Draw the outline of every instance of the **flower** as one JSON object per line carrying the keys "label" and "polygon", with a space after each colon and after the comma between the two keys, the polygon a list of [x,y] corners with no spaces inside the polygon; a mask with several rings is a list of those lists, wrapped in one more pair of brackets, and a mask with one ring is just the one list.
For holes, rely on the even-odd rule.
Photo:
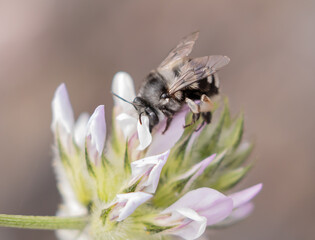
{"label": "flower", "polygon": [[132,193],[120,194],[116,195],[117,199],[113,205],[114,205],[110,219],[111,220],[121,221],[125,219],[133,213],[136,209],[138,207],[145,202],[152,198],[152,195],[147,193],[141,192],[130,192]]}
{"label": "flower", "polygon": [[[57,216],[88,216],[88,221],[83,230],[57,230],[58,239],[102,240],[107,239],[171,239],[175,236],[185,239],[195,239],[203,235],[207,227],[225,226],[236,222],[246,217],[253,209],[252,200],[262,188],[262,183],[242,191],[227,195],[226,192],[236,185],[247,173],[251,167],[244,164],[252,149],[252,145],[242,143],[243,123],[242,115],[232,121],[226,102],[220,114],[215,116],[213,122],[196,133],[195,130],[200,121],[187,128],[183,128],[190,115],[185,107],[175,115],[169,129],[163,134],[166,121],[160,113],[159,117],[160,121],[150,132],[148,118],[143,114],[140,119],[132,104],[114,96],[113,125],[108,138],[103,105],[98,106],[92,115],[85,113],[81,114],[76,122],[65,85],[61,84],[56,90],[52,103],[53,118],[51,127],[55,137],[55,155],[54,164],[58,182],[58,188],[62,196],[62,205],[58,208]],[[132,79],[127,73],[119,72],[114,76],[112,90],[116,94],[131,103],[136,96]]]}
{"label": "flower", "polygon": [[167,233],[179,236],[185,239],[195,239],[199,237],[204,233],[206,226],[210,226],[223,220],[230,214],[233,208],[233,203],[232,199],[213,189],[207,188],[201,188],[194,190],[187,193],[176,202],[162,212],[161,211],[162,220],[158,221],[160,224],[174,226],[166,231]]}
{"label": "flower", "polygon": [[140,188],[142,192],[143,191],[150,193],[155,193],[155,192],[157,188],[160,176],[162,169],[166,162],[167,158],[169,154],[169,151],[159,155],[148,157],[135,161],[131,163],[132,174],[132,178],[131,182],[135,182],[139,181],[138,185],[137,183],[137,188]]}

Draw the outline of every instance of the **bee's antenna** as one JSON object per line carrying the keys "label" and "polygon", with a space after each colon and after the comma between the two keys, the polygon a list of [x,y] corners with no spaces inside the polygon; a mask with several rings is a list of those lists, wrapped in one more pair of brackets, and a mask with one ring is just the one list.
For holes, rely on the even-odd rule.
{"label": "bee's antenna", "polygon": [[131,102],[121,97],[113,92],[111,92],[114,96],[122,100],[123,101],[128,103],[134,106],[134,103]]}

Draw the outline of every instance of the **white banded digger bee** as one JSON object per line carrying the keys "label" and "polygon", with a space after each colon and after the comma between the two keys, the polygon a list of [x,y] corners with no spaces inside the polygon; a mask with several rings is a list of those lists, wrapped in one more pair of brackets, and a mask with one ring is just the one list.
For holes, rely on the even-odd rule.
{"label": "white banded digger bee", "polygon": [[[210,124],[214,105],[210,98],[214,95],[218,94],[219,88],[219,80],[217,75],[217,71],[229,63],[230,59],[225,56],[217,55],[194,58],[189,57],[195,42],[199,36],[199,32],[195,32],[182,39],[176,47],[172,49],[163,62],[145,78],[137,96],[133,101],[128,103],[133,105],[138,113],[140,122],[143,114],[149,118],[149,122],[150,132],[159,122],[159,112],[163,113],[167,120],[164,132],[167,130],[175,114],[180,111],[183,105],[187,104],[193,114],[192,122],[184,126],[185,127],[192,125],[202,116],[203,121],[200,127],[206,123]],[[113,93],[117,97],[127,102],[128,101]]]}

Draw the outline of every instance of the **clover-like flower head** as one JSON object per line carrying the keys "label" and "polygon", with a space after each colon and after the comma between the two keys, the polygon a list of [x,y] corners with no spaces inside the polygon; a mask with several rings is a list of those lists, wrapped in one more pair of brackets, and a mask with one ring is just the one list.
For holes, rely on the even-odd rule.
{"label": "clover-like flower head", "polygon": [[[163,118],[150,133],[148,117],[142,115],[141,122],[133,106],[117,98],[114,98],[113,122],[108,139],[103,104],[97,107],[91,117],[84,112],[75,123],[72,108],[65,85],[61,84],[57,89],[52,103],[53,119],[51,127],[55,137],[55,155],[54,164],[57,176],[59,190],[62,196],[62,202],[57,213],[60,216],[72,216],[87,215],[89,220],[83,231],[67,230],[58,230],[57,235],[61,240],[78,239],[82,240],[131,239],[170,239],[175,235],[185,239],[195,239],[203,235],[207,227],[226,226],[247,217],[254,207],[251,201],[262,188],[262,183],[231,195],[226,193],[240,181],[250,169],[250,165],[244,166],[245,161],[252,149],[252,145],[241,141],[243,130],[243,119],[242,115],[232,121],[227,105],[217,112],[213,122],[195,133],[196,125],[183,129],[186,119],[191,116],[185,108],[176,114],[167,132],[163,134],[166,122]],[[127,73],[119,72],[114,77],[112,91],[131,102],[135,96],[133,81]]]}

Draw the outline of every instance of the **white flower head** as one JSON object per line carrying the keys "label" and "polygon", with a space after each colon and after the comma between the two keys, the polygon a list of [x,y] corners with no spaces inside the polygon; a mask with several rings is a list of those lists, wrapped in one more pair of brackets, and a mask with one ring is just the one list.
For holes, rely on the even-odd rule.
{"label": "white flower head", "polygon": [[[184,129],[187,118],[188,107],[184,107],[174,114],[167,131],[165,131],[167,119],[157,108],[159,122],[151,130],[149,116],[145,113],[138,113],[133,102],[136,96],[132,78],[127,73],[119,72],[114,76],[112,90],[114,94],[114,125],[106,143],[106,125],[103,105],[98,106],[90,117],[85,113],[81,114],[75,123],[73,112],[65,85],[61,84],[56,91],[52,102],[53,118],[51,127],[55,136],[55,166],[58,182],[58,188],[62,196],[62,203],[58,210],[57,216],[71,216],[74,231],[61,230],[57,232],[58,237],[63,240],[72,238],[81,240],[94,239],[130,239],[135,236],[140,239],[163,238],[165,234],[169,238],[197,239],[202,236],[208,226],[219,226],[231,224],[249,215],[253,208],[252,199],[261,191],[262,183],[228,196],[217,190],[228,191],[244,176],[249,168],[245,161],[251,150],[251,145],[241,144],[243,121],[242,116],[235,120],[230,117],[228,106],[224,108],[219,118],[214,117],[212,123],[194,132],[202,122],[202,117],[189,127]],[[217,157],[212,150],[225,150]],[[202,187],[211,185],[214,189]]]}

